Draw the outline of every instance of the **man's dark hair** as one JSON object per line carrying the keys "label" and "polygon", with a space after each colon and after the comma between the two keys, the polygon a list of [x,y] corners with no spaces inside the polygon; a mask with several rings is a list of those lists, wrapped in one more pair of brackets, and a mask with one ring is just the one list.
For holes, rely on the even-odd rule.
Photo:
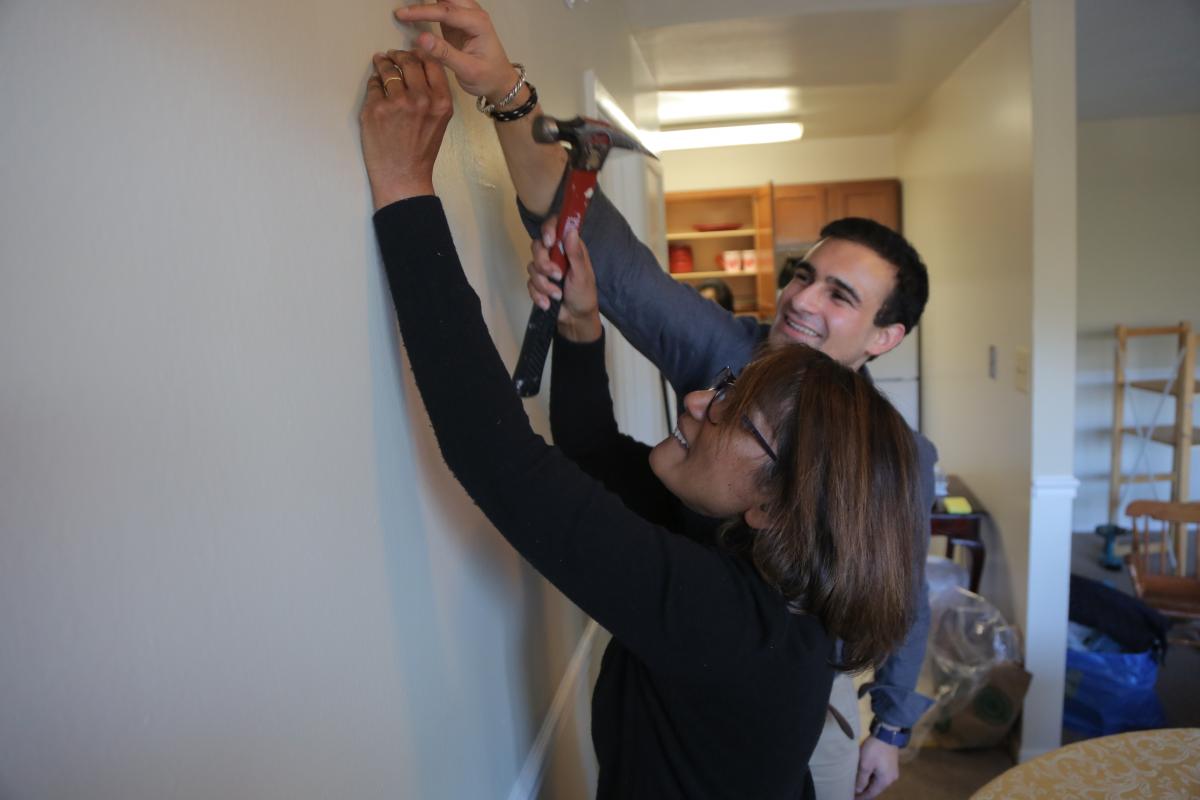
{"label": "man's dark hair", "polygon": [[917,325],[928,299],[928,276],[926,267],[917,252],[902,235],[875,221],[857,217],[847,217],[828,223],[820,232],[821,239],[834,238],[852,242],[866,247],[897,268],[896,285],[877,313],[873,324],[884,327],[898,322],[904,324],[906,334]]}

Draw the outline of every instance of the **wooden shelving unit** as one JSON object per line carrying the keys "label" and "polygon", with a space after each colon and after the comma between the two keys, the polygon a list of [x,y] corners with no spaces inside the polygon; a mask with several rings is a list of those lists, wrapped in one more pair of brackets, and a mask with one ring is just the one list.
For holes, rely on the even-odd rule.
{"label": "wooden shelving unit", "polygon": [[[694,272],[671,274],[674,279],[684,282],[718,279],[725,281],[734,295],[735,309],[738,313],[752,313],[764,321],[772,319],[775,311],[775,282],[771,187],[767,185],[747,188],[667,193],[666,198],[667,242],[689,245],[692,249]],[[720,253],[726,250],[755,250],[758,264],[755,270],[729,271],[715,269]],[[737,224],[735,229],[717,231],[697,231],[695,225]]]}
{"label": "wooden shelving unit", "polygon": [[[1200,381],[1196,380],[1197,336],[1186,321],[1174,326],[1135,328],[1118,325],[1115,330],[1116,350],[1114,373],[1114,395],[1109,510],[1109,521],[1115,525],[1123,509],[1123,487],[1132,484],[1169,483],[1171,502],[1184,502],[1188,500],[1192,448],[1200,443],[1200,430],[1194,426],[1193,402],[1200,392]],[[1175,338],[1177,343],[1176,364],[1171,378],[1129,381],[1126,377],[1127,351],[1131,338],[1166,336]],[[1125,424],[1125,404],[1127,390],[1139,390],[1173,398],[1170,424],[1160,426],[1157,419],[1149,420],[1146,425],[1129,426]],[[1135,436],[1140,449],[1146,448],[1150,442],[1173,448],[1171,471],[1158,473],[1148,470],[1131,473],[1124,473],[1122,456],[1126,436]],[[1144,458],[1139,456],[1135,469],[1139,467]]]}

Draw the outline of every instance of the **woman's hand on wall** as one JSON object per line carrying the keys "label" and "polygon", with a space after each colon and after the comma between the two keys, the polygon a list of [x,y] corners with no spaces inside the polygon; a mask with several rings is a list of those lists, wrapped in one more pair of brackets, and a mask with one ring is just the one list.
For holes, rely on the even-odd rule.
{"label": "woman's hand on wall", "polygon": [[527,268],[529,279],[527,285],[530,296],[534,303],[544,310],[549,308],[551,297],[564,299],[558,314],[558,332],[572,342],[594,342],[601,334],[597,287],[589,255],[577,231],[571,231],[564,238],[564,248],[570,268],[561,287],[553,281],[562,280],[561,272],[550,258],[550,247],[554,246],[555,216],[546,221],[544,229],[547,233],[542,240],[533,240],[531,247],[533,259]]}
{"label": "woman's hand on wall", "polygon": [[489,102],[495,103],[506,95],[517,82],[517,73],[507,56],[487,12],[472,0],[443,0],[431,5],[422,4],[395,9],[395,17],[402,22],[437,22],[440,26],[442,38],[426,31],[417,36],[416,46],[454,72],[463,90],[476,97],[486,97]]}
{"label": "woman's hand on wall", "polygon": [[453,109],[448,83],[444,69],[426,54],[394,50],[374,56],[375,72],[368,81],[366,94],[360,116],[361,136],[364,160],[376,210],[402,199],[434,193],[432,177],[434,164]]}

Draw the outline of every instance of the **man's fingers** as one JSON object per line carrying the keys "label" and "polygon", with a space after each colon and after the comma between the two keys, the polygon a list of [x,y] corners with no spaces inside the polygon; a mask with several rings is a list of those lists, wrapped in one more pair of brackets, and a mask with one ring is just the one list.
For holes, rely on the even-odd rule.
{"label": "man's fingers", "polygon": [[415,45],[432,58],[461,77],[469,80],[473,78],[476,65],[476,60],[449,44],[445,39],[428,32],[423,32],[417,38]]}
{"label": "man's fingers", "polygon": [[485,29],[488,17],[480,8],[447,2],[400,7],[394,10],[394,16],[398,21],[410,23],[415,22],[437,22],[443,25],[459,29],[470,34],[478,34]]}
{"label": "man's fingers", "polygon": [[864,770],[860,769],[857,773],[855,788],[856,795],[863,793],[868,787],[872,773],[868,770]]}

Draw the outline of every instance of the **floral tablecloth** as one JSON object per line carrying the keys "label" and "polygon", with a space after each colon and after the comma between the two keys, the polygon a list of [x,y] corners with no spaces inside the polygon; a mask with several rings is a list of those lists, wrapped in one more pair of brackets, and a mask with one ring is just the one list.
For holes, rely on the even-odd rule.
{"label": "floral tablecloth", "polygon": [[1078,797],[1093,800],[1124,800],[1129,797],[1159,800],[1193,800],[1200,797],[1200,729],[1160,729],[1121,734],[1073,743],[1012,768],[990,782],[972,796],[971,800],[1071,800]]}

